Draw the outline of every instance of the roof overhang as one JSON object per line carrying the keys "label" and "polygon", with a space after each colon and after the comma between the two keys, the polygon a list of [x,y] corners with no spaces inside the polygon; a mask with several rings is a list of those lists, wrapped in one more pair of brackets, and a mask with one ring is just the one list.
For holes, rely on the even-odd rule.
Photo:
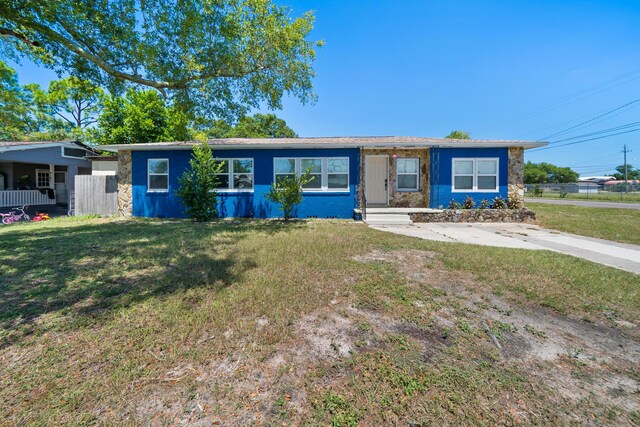
{"label": "roof overhang", "polygon": [[[248,139],[214,140],[207,141],[213,150],[248,149],[280,149],[361,148],[414,149],[435,147],[446,148],[493,148],[518,147],[526,149],[542,147],[548,144],[547,142],[527,141],[513,141],[503,140],[499,141],[479,140],[447,140],[443,139],[437,140],[429,138],[417,138],[411,137],[404,140],[400,137],[384,138],[366,138],[344,138],[349,140],[344,142],[341,138],[302,138],[281,140],[277,139],[258,139],[254,140]],[[96,147],[106,151],[117,152],[121,150],[132,151],[190,150],[203,142],[187,141],[189,142],[165,142],[111,145],[103,145]]]}
{"label": "roof overhang", "polygon": [[45,148],[56,147],[78,148],[86,150],[92,153],[96,153],[95,149],[81,143],[70,141],[35,142],[31,143],[28,142],[16,144],[8,143],[4,143],[0,141],[0,153],[7,152],[20,151]]}

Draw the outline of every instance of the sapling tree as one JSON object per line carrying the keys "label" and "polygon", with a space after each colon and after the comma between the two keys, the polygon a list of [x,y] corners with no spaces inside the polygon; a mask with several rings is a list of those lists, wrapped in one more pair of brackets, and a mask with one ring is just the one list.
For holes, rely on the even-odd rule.
{"label": "sapling tree", "polygon": [[209,221],[213,219],[217,216],[217,196],[216,187],[218,183],[217,174],[222,171],[222,163],[213,158],[212,152],[210,146],[205,142],[200,145],[193,148],[193,154],[188,168],[179,179],[179,187],[176,194],[181,198],[185,208],[185,214],[194,220],[200,222]]}
{"label": "sapling tree", "polygon": [[279,204],[279,209],[282,210],[285,221],[290,219],[295,208],[302,200],[302,190],[304,185],[311,182],[315,178],[310,176],[311,172],[311,167],[305,173],[299,176],[286,176],[273,183],[269,192],[264,196],[270,201]]}

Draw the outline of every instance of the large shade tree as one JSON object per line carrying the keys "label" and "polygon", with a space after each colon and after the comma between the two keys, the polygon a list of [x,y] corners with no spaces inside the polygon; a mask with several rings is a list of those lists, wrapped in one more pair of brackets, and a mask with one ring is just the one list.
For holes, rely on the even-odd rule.
{"label": "large shade tree", "polygon": [[188,127],[189,123],[181,111],[171,106],[167,106],[163,98],[154,90],[139,90],[130,89],[124,97],[111,97],[105,100],[103,111],[98,120],[98,141],[102,144],[118,144],[141,143],[178,140],[182,141],[192,139],[193,135]]}
{"label": "large shade tree", "polygon": [[215,120],[206,131],[207,136],[214,138],[297,138],[297,133],[287,125],[286,121],[273,114],[258,114],[242,117],[234,127],[223,120]]}
{"label": "large shade tree", "polygon": [[104,95],[102,89],[88,81],[72,77],[51,81],[47,91],[42,90],[37,84],[27,85],[34,95],[35,101],[39,108],[54,119],[62,121],[64,125],[72,128],[83,129],[97,122],[97,117],[100,112]]}
{"label": "large shade tree", "polygon": [[304,102],[314,99],[311,81],[314,74],[312,67],[316,49],[321,43],[307,40],[314,18],[312,12],[293,19],[288,8],[274,4],[269,0],[45,0],[16,0],[0,2],[0,38],[5,51],[14,56],[25,56],[60,72],[66,72],[104,87],[114,87],[114,81],[137,84],[158,90],[185,111],[211,117],[236,118],[261,105],[279,109],[284,95],[294,95]]}
{"label": "large shade tree", "polygon": [[29,92],[18,83],[17,72],[0,60],[0,140],[8,140],[21,138],[23,134],[29,131],[31,127],[31,109],[32,101],[29,96]]}

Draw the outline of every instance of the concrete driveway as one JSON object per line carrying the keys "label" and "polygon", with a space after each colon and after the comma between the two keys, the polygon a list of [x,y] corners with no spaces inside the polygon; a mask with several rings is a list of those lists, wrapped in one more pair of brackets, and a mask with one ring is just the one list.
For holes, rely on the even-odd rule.
{"label": "concrete driveway", "polygon": [[512,248],[518,248],[536,250],[549,250],[582,258],[594,262],[640,274],[640,246],[625,244],[571,234],[542,228],[536,225],[515,223],[418,223],[411,225],[398,225],[376,226],[370,226],[379,230],[436,241],[465,243]]}

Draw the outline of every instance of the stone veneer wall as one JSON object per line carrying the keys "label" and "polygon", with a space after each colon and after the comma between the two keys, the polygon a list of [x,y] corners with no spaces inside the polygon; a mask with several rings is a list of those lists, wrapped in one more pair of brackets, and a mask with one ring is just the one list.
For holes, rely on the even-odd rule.
{"label": "stone veneer wall", "polygon": [[524,149],[520,147],[508,147],[508,198],[512,200],[517,200],[520,207],[524,206]]}
{"label": "stone veneer wall", "polygon": [[[367,155],[388,155],[389,161],[389,205],[392,207],[429,207],[429,148],[424,149],[364,149],[362,153],[362,164],[363,178],[365,165],[364,160]],[[405,191],[397,191],[397,186],[396,163],[393,157],[394,152],[398,158],[402,158],[407,157],[420,159],[420,190],[411,192]]]}
{"label": "stone veneer wall", "polygon": [[524,208],[520,209],[448,209],[426,213],[416,213],[410,214],[411,220],[415,222],[510,222],[523,222],[530,223],[535,221],[536,217],[534,211]]}
{"label": "stone veneer wall", "polygon": [[118,168],[117,191],[118,212],[120,216],[129,217],[133,216],[132,197],[132,156],[131,151],[118,151]]}

